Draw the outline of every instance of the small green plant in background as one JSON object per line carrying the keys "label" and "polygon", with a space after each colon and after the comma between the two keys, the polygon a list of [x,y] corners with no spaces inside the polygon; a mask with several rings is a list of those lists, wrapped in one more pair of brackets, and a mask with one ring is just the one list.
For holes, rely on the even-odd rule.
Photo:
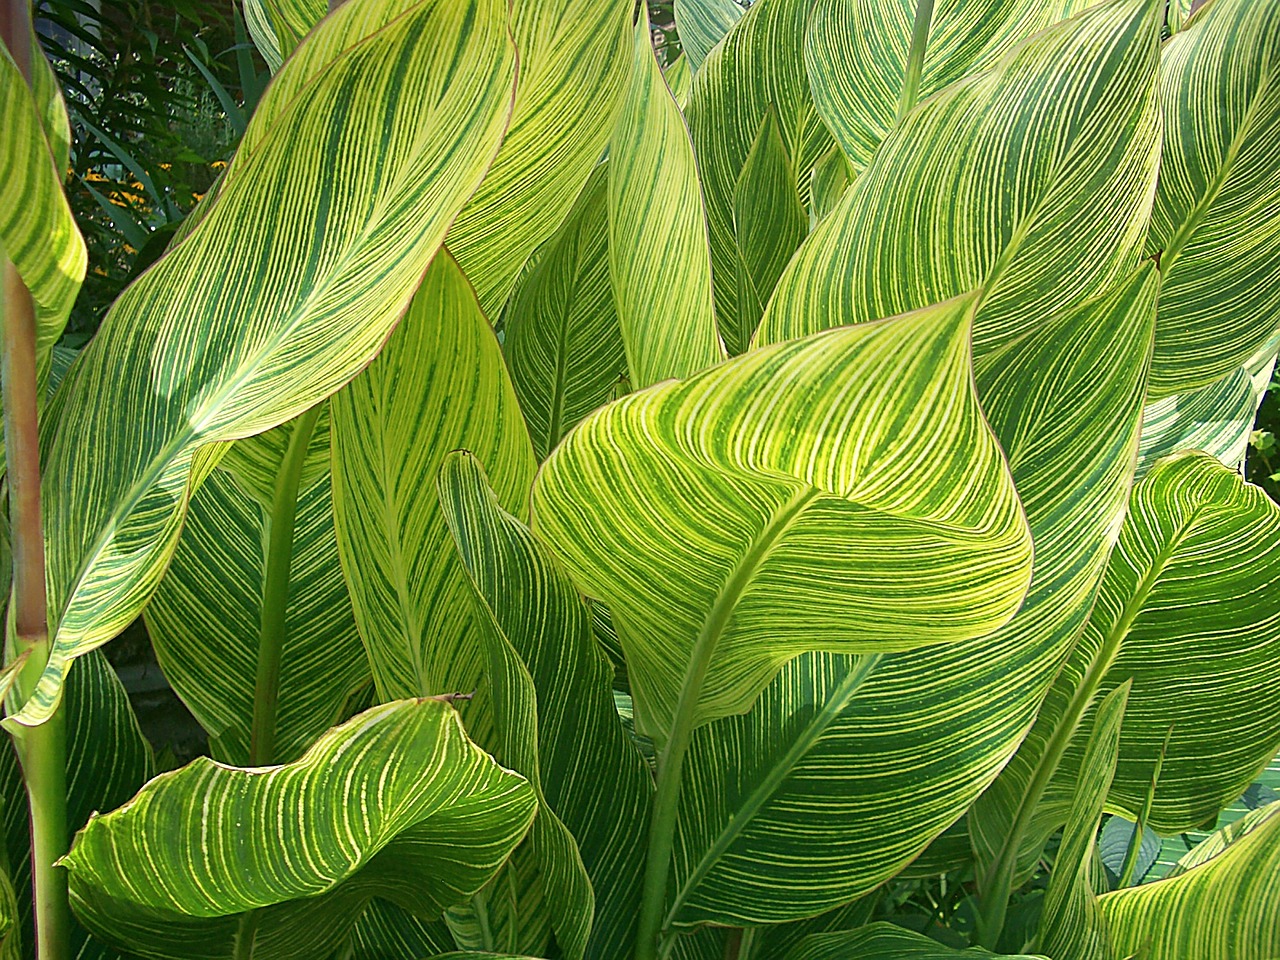
{"label": "small green plant in background", "polygon": [[[250,1],[244,27],[274,74],[250,116],[204,57],[191,64],[245,119],[238,147],[154,264],[116,297],[95,336],[73,357],[55,349],[90,258],[60,185],[71,138],[62,97],[21,16],[5,36],[6,198],[26,197],[24,217],[0,218],[6,261],[5,398],[12,588],[5,673],[4,831],[0,934],[10,955],[298,960],[463,957],[812,960],[1002,956],[1264,960],[1280,953],[1280,805],[1273,793],[1280,715],[1280,507],[1240,475],[1267,455],[1253,422],[1277,357],[1277,61],[1280,2],[1211,0],[1196,12],[1157,0],[935,4],[927,0],[676,0],[656,21],[628,2],[460,0]],[[208,735],[211,755],[161,775],[101,648],[142,615],[166,676]]]}

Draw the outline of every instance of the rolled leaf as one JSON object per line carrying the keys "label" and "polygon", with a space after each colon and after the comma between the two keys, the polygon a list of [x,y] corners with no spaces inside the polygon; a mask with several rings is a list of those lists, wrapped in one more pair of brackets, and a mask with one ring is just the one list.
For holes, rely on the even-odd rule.
{"label": "rolled leaf", "polygon": [[35,305],[37,365],[46,370],[51,348],[61,334],[86,272],[87,250],[61,186],[66,173],[69,133],[61,94],[39,45],[32,37],[33,85],[29,87],[6,45],[0,52],[0,115],[5,118],[6,132],[0,155],[0,255],[12,261],[31,294]]}
{"label": "rolled leaf", "polygon": [[628,0],[526,0],[512,5],[511,28],[519,59],[518,84],[509,128],[500,151],[483,184],[449,231],[448,245],[474,287],[485,316],[497,318],[526,260],[560,225],[607,146],[627,81],[633,4]]}
{"label": "rolled leaf", "polygon": [[842,329],[747,355],[681,382],[660,385],[617,401],[584,420],[543,464],[532,492],[534,531],[554,548],[581,589],[608,604],[624,648],[639,730],[662,740],[681,710],[694,726],[747,710],[785,661],[805,651],[886,652],[977,637],[1007,622],[1023,598],[1031,568],[1029,534],[1001,454],[978,408],[969,370],[969,332],[973,300],[962,299],[877,324]]}
{"label": "rolled leaf", "polygon": [[[367,649],[378,693],[383,698],[473,691],[484,667],[466,575],[451,545],[436,486],[441,463],[451,450],[467,447],[484,463],[503,503],[515,510],[525,500],[536,464],[496,338],[457,262],[445,251],[435,258],[406,317],[375,362],[332,400],[334,514],[341,560],[360,633]],[[460,706],[474,736],[487,743],[487,728],[479,728],[488,703],[484,697]]]}
{"label": "rolled leaf", "polygon": [[[529,762],[541,778],[540,794],[549,809],[573,834],[595,891],[595,920],[587,955],[602,959],[630,953],[643,869],[643,854],[653,782],[647,764],[622,727],[609,689],[613,670],[594,642],[589,609],[559,566],[525,526],[501,508],[474,457],[457,452],[446,459],[440,481],[444,511],[474,589],[487,646],[493,659],[487,685],[513,709],[499,709],[498,725],[535,741]],[[563,904],[560,909],[576,909],[578,904]],[[606,792],[592,788],[607,783]]]}
{"label": "rolled leaf", "polygon": [[124,808],[91,818],[61,862],[68,870],[73,909],[94,934],[144,956],[190,959],[233,956],[238,936],[253,936],[253,956],[266,959],[322,957],[344,939],[364,904],[375,895],[427,917],[473,894],[490,877],[527,830],[535,810],[534,792],[523,778],[500,767],[467,739],[457,715],[446,702],[412,699],[381,705],[326,733],[299,761],[279,767],[231,769],[204,758],[152,780]]}
{"label": "rolled leaf", "polygon": [[1197,865],[1179,876],[1102,895],[1098,902],[1118,956],[1140,955],[1146,960],[1183,960],[1189,956],[1209,960],[1269,960],[1280,952],[1280,891],[1273,880],[1280,870],[1280,801],[1254,812],[1227,836],[1219,835],[1206,842],[1208,849],[1197,858]]}
{"label": "rolled leaf", "polygon": [[194,464],[207,471],[219,454],[198,451],[209,443],[259,433],[298,414],[341,386],[375,355],[404,311],[449,223],[485,173],[503,132],[515,70],[501,2],[455,4],[424,3],[346,4],[323,22],[278,74],[246,134],[245,151],[197,228],[121,295],[78,363],[64,403],[63,424],[45,458],[44,487],[51,625],[57,625],[52,656],[31,700],[10,722],[37,723],[55,707],[70,660],[112,637],[137,615],[157,583],[177,540]]}
{"label": "rolled leaf", "polygon": [[1066,824],[1045,897],[1036,940],[1037,948],[1059,960],[1110,960],[1112,953],[1106,929],[1100,916],[1094,891],[1099,882],[1095,841],[1116,762],[1120,732],[1130,686],[1127,681],[1109,693],[1098,708],[1072,800],[1071,814]]}
{"label": "rolled leaf", "polygon": [[537,457],[542,460],[574,424],[612,398],[626,379],[626,356],[609,277],[607,166],[594,173],[559,231],[544,245],[519,280],[503,315],[504,336],[503,349],[512,381]]}
{"label": "rolled leaf", "polygon": [[[816,0],[805,38],[805,59],[815,104],[855,171],[862,171],[899,116],[917,4],[914,0]],[[916,101],[921,101],[955,82],[991,66],[1016,43],[1089,6],[1089,0],[997,0],[977,5],[959,0],[941,0],[933,5]]]}
{"label": "rolled leaf", "polygon": [[1147,250],[1159,256],[1164,278],[1151,389],[1153,399],[1202,386],[1230,373],[1275,335],[1280,308],[1280,283],[1270,266],[1280,251],[1280,160],[1273,146],[1280,124],[1280,67],[1272,53],[1280,38],[1280,3],[1275,0],[1216,0],[1169,40],[1161,52],[1159,95],[1164,118],[1164,149]]}
{"label": "rolled leaf", "polygon": [[977,387],[989,421],[1008,456],[1036,547],[1032,586],[1017,616],[999,631],[977,640],[884,656],[851,696],[847,682],[854,663],[842,657],[806,655],[789,662],[746,716],[720,720],[694,733],[681,801],[669,919],[679,927],[700,923],[755,924],[807,917],[864,895],[895,875],[965,812],[1019,744],[1072,642],[1087,618],[1128,498],[1159,279],[1150,265],[1109,295],[1047,321],[1015,348],[988,357],[977,369]]}
{"label": "rolled leaf", "polygon": [[982,293],[974,329],[974,353],[979,357],[1023,337],[1032,318],[1055,315],[1108,289],[1135,269],[1145,237],[1160,148],[1155,86],[1158,36],[1163,5],[1155,0],[1111,0],[1014,46],[991,70],[960,80],[912,110],[887,138],[835,211],[818,225],[782,275],[756,341],[769,344],[835,326],[895,314],[972,291]]}
{"label": "rolled leaf", "polygon": [[[261,467],[279,474],[283,451],[274,452],[295,426],[287,424],[268,433],[233,444],[256,452],[238,451],[230,464],[227,457],[194,494],[174,558],[146,611],[147,628],[165,676],[209,734],[213,757],[236,766],[249,763],[271,521],[271,489],[256,489],[258,450],[269,446]],[[329,431],[326,417],[312,435],[314,469],[299,483],[289,576],[273,761],[284,762],[298,758],[326,729],[347,718],[372,681],[339,562],[328,463]]]}
{"label": "rolled leaf", "polygon": [[[809,0],[758,0],[747,11],[696,72],[686,111],[699,165],[708,222],[719,329],[730,354],[741,353],[748,345],[759,316],[750,301],[741,304],[738,291],[739,243],[734,224],[734,191],[770,106],[777,112],[782,141],[803,195],[800,199],[807,204],[811,169],[832,141],[812,102],[802,54]],[[767,302],[768,292],[756,292],[761,304]],[[888,311],[878,316],[888,316],[901,311]]]}
{"label": "rolled leaf", "polygon": [[608,206],[609,214],[609,270],[633,388],[642,388],[665,379],[688,376],[725,358],[715,320],[710,254],[698,170],[685,121],[658,68],[646,13],[637,21],[634,37],[631,80],[610,145]]}

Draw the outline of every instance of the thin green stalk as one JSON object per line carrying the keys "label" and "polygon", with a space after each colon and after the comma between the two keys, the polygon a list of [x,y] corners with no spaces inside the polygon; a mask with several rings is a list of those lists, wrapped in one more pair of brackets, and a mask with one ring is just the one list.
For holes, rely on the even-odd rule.
{"label": "thin green stalk", "polygon": [[742,594],[772,546],[795,518],[817,495],[817,490],[807,489],[801,491],[776,514],[758,536],[722,589],[697,638],[682,685],[669,735],[658,756],[656,791],[650,825],[641,904],[637,928],[636,960],[657,960],[676,827],[684,761],[690,744],[702,688],[716,647]]}
{"label": "thin green stalk", "polygon": [[[14,630],[10,656],[28,656],[14,685],[18,703],[24,702],[32,692],[49,658],[43,526],[41,513],[38,414],[39,381],[36,360],[36,323],[33,299],[13,263],[0,254],[0,268],[3,272],[3,351],[0,357],[13,565],[11,605]],[[66,803],[66,748],[65,715],[60,708],[40,726],[22,728],[13,735],[29,800],[36,949],[39,960],[64,960],[70,956],[70,919],[66,871],[54,865],[66,851],[69,837]],[[28,85],[31,77],[32,35],[28,0],[6,0],[0,7],[0,35]]]}
{"label": "thin green stalk", "polygon": [[278,707],[279,680],[286,625],[298,491],[307,451],[322,405],[318,405],[296,418],[283,460],[272,504],[261,613],[250,756],[250,766],[259,766],[274,762]]}
{"label": "thin green stalk", "polygon": [[1135,823],[1135,827],[1128,846],[1117,886],[1122,888],[1130,885],[1134,874],[1146,826],[1154,800],[1154,795],[1158,784],[1167,750],[1173,731],[1172,723],[1168,729],[1164,741],[1156,759],[1151,780],[1144,801],[1143,807]]}
{"label": "thin green stalk", "polygon": [[[1094,655],[1080,684],[1074,692],[1036,765],[1030,782],[1021,799],[1013,822],[981,886],[981,907],[977,928],[977,944],[993,951],[1003,930],[1018,852],[1037,808],[1062,759],[1079,724],[1120,651],[1122,644],[1156,580],[1180,539],[1181,530],[1170,538],[1138,585],[1110,632]],[[1183,531],[1196,520],[1194,512],[1183,526]]]}
{"label": "thin green stalk", "polygon": [[912,37],[907,60],[903,87],[898,106],[897,116],[900,120],[917,103],[923,71],[923,67],[934,7],[934,0],[917,0]]}

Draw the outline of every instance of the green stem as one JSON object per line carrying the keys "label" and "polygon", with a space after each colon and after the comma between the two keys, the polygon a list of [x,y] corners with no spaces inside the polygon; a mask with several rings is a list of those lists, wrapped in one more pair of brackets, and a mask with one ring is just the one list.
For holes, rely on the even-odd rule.
{"label": "green stem", "polygon": [[898,106],[897,116],[900,120],[917,102],[923,71],[924,60],[933,14],[934,0],[917,0],[911,43],[905,70],[904,83]]}
{"label": "green stem", "polygon": [[237,927],[233,949],[233,960],[252,960],[256,939],[256,932],[259,916],[257,909],[247,911],[240,916]]}
{"label": "green stem", "polygon": [[278,706],[279,680],[286,625],[298,490],[309,444],[322,404],[312,408],[297,418],[283,459],[271,509],[261,615],[250,755],[250,766],[260,766],[274,761]]}
{"label": "green stem", "polygon": [[1143,806],[1135,823],[1135,827],[1128,846],[1118,882],[1118,888],[1130,886],[1135,871],[1147,822],[1154,802],[1154,797],[1173,730],[1172,723],[1168,729],[1164,741],[1155,761],[1152,777],[1145,797]]}
{"label": "green stem", "polygon": [[[50,656],[41,501],[38,417],[39,381],[36,357],[36,322],[34,302],[15,265],[0,254],[3,286],[3,351],[0,360],[0,387],[3,397],[13,568],[12,596],[13,647],[7,653],[28,658],[14,685],[18,703],[30,698]],[[70,919],[66,871],[54,865],[67,849],[69,837],[66,800],[66,747],[65,714],[59,706],[43,724],[18,729],[13,735],[24,778],[29,804],[36,947],[39,960],[62,960],[70,956]],[[0,6],[0,35],[28,85],[31,77],[32,33],[28,0],[6,0]]]}
{"label": "green stem", "polygon": [[1120,651],[1123,642],[1161,572],[1177,545],[1183,532],[1194,522],[1196,515],[1194,511],[1156,557],[1092,659],[1085,674],[1053,731],[1034,769],[1030,783],[1020,799],[1015,818],[981,886],[982,908],[979,915],[977,929],[978,945],[993,951],[1003,930],[1018,854],[1037,807],[1058,768],[1074,734]]}
{"label": "green stem", "polygon": [[656,791],[650,825],[641,904],[638,922],[635,960],[657,960],[678,811],[684,761],[690,744],[703,685],[717,644],[724,632],[740,598],[772,546],[801,511],[818,495],[816,489],[802,489],[770,519],[724,585],[696,640],[681,688],[669,735],[658,756]]}

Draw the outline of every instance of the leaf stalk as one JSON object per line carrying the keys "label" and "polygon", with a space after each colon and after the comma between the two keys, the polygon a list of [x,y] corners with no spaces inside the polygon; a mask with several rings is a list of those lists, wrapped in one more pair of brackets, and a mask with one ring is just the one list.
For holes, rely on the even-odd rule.
{"label": "leaf stalk", "polygon": [[907,60],[903,87],[898,105],[897,116],[899,120],[914,107],[918,99],[923,71],[924,61],[934,8],[934,0],[917,0],[912,37]]}

